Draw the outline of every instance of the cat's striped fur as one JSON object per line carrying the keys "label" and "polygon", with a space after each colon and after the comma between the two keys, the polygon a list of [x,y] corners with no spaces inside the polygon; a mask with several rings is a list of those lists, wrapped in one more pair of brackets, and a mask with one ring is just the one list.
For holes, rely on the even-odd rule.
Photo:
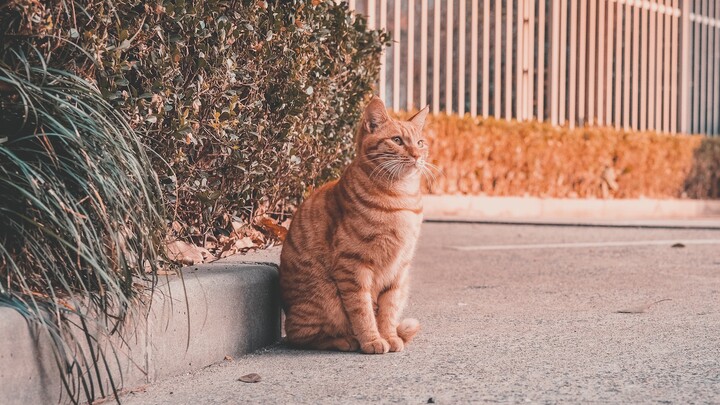
{"label": "cat's striped fur", "polygon": [[419,323],[413,319],[398,320],[408,298],[408,272],[419,234],[422,217],[420,182],[422,175],[426,171],[427,143],[422,134],[427,107],[406,122],[390,119],[381,100],[375,96],[368,104],[356,136],[357,155],[340,178],[317,189],[299,208],[295,214],[281,253],[280,284],[286,320],[285,327],[288,343],[299,347],[372,353],[400,352],[419,330]]}

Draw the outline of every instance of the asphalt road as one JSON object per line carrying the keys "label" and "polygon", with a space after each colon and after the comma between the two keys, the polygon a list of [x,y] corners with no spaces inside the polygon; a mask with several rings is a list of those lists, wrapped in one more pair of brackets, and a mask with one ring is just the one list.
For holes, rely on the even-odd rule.
{"label": "asphalt road", "polygon": [[[493,402],[514,403],[720,403],[720,230],[682,230],[562,227],[425,223],[414,267],[410,302],[405,314],[419,319],[424,327],[415,341],[402,353],[379,355],[289,350],[281,345],[150,386],[122,397],[124,404],[328,403],[373,403],[444,404]],[[237,378],[253,372],[263,377],[260,383],[243,383]]]}

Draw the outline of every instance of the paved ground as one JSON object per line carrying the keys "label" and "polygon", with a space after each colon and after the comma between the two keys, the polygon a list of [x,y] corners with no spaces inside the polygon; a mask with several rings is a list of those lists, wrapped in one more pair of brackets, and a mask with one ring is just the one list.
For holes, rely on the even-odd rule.
{"label": "paved ground", "polygon": [[[720,230],[623,229],[455,224],[425,224],[412,279],[412,295],[406,315],[418,318],[424,326],[419,337],[405,352],[379,356],[290,350],[279,346],[148,387],[145,391],[124,396],[125,404],[234,403],[374,403],[445,404],[486,402],[577,403],[720,403]],[[257,372],[263,381],[253,384],[239,382],[238,377]],[[670,247],[680,241],[686,247]]]}

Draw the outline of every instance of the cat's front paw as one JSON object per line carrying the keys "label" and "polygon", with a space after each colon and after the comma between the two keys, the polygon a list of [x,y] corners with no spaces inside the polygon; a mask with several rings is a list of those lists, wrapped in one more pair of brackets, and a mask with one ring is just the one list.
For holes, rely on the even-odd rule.
{"label": "cat's front paw", "polygon": [[361,343],[361,352],[368,354],[383,354],[387,353],[390,349],[390,345],[387,340],[382,338],[378,338],[369,342]]}
{"label": "cat's front paw", "polygon": [[402,339],[396,336],[387,338],[389,345],[389,351],[392,352],[400,352],[404,350],[404,343]]}

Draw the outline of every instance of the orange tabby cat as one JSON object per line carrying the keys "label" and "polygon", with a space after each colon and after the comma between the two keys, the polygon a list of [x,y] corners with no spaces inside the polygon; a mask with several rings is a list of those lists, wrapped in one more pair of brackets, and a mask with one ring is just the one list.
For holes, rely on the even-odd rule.
{"label": "orange tabby cat", "polygon": [[340,178],[317,189],[299,208],[294,217],[281,253],[280,284],[286,320],[287,341],[293,345],[307,348],[348,351],[360,350],[365,353],[382,353],[402,351],[421,327],[416,319],[398,320],[408,297],[408,271],[420,230],[422,215],[420,188],[421,175],[427,171],[427,144],[421,133],[427,113],[427,107],[406,122],[395,120],[389,117],[382,101],[375,96],[366,107],[356,138],[357,155]]}

